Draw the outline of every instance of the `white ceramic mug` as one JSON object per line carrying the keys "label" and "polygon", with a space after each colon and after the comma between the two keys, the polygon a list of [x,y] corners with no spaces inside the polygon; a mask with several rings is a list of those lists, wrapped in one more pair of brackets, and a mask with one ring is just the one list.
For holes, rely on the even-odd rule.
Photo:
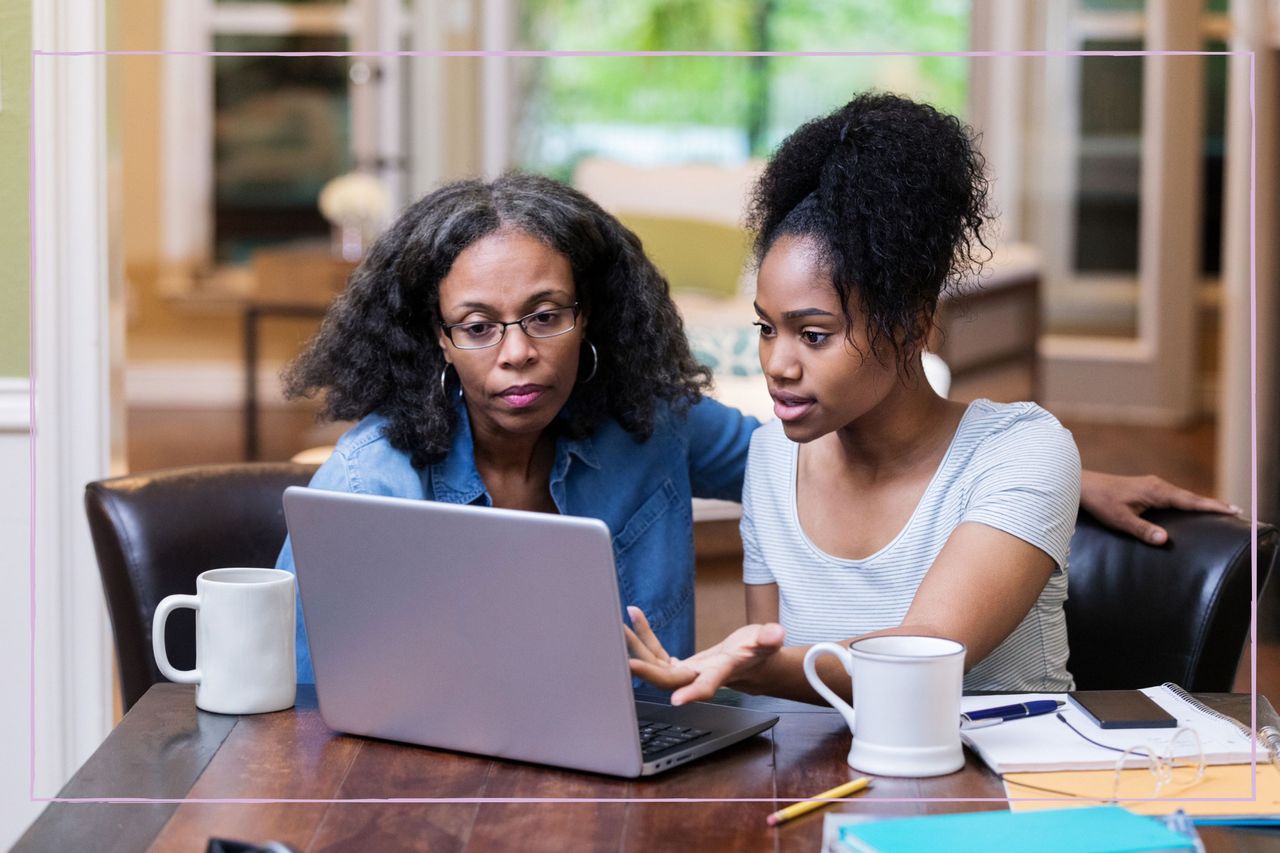
{"label": "white ceramic mug", "polygon": [[[920,777],[943,775],[960,769],[965,761],[959,732],[965,646],[957,641],[933,637],[888,635],[857,640],[847,646],[821,642],[811,647],[804,658],[804,671],[813,688],[843,715],[853,735],[848,764],[858,770],[881,776]],[[853,681],[853,708],[823,683],[815,668],[816,659],[826,653],[840,658]]]}
{"label": "white ceramic mug", "polygon": [[[276,711],[294,706],[296,690],[295,647],[295,579],[291,573],[275,569],[249,568],[222,568],[204,572],[197,577],[197,595],[171,595],[160,601],[153,619],[153,650],[159,670],[171,682],[196,684],[196,705],[203,710],[227,714],[246,714]],[[170,664],[165,646],[165,624],[170,611],[184,607],[196,610],[196,667],[192,670],[177,670]]]}

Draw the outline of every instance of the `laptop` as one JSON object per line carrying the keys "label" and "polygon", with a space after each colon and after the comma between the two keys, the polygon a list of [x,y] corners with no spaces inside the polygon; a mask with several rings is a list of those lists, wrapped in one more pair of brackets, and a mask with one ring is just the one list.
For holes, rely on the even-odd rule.
{"label": "laptop", "polygon": [[320,713],[329,728],[349,733],[489,756],[627,777],[655,774],[765,731],[778,721],[776,715],[704,702],[680,706],[637,700],[629,669],[610,534],[602,520],[290,487],[283,497],[314,668]]}

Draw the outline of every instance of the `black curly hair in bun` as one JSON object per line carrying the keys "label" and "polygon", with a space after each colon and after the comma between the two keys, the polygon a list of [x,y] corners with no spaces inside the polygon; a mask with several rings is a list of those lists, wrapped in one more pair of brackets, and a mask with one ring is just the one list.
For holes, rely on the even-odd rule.
{"label": "black curly hair in bun", "polygon": [[855,311],[862,311],[872,352],[886,342],[904,366],[923,348],[941,292],[963,275],[977,273],[991,253],[982,233],[993,216],[987,199],[988,183],[974,133],[953,116],[893,94],[864,93],[830,114],[805,123],[782,142],[754,188],[747,223],[755,232],[755,258],[758,265],[778,238],[786,234],[811,241],[843,305],[847,326],[852,333]]}

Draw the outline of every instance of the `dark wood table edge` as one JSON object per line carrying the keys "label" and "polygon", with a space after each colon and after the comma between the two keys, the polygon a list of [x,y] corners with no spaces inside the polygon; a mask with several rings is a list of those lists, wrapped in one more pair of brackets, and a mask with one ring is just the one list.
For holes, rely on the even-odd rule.
{"label": "dark wood table edge", "polygon": [[[223,744],[239,723],[241,718],[200,712],[194,706],[192,686],[160,683],[153,686],[115,728],[11,849],[18,851],[91,849],[98,850],[131,850],[148,848],[160,835]],[[149,799],[143,801],[128,785],[146,781],[135,769],[151,764],[131,760],[130,743],[163,747],[176,742],[180,749],[195,744],[193,757],[175,772],[165,773],[162,788],[148,791]],[[793,714],[836,714],[834,710],[821,706],[728,692],[717,695],[717,702]],[[1251,694],[1200,694],[1196,697],[1212,708],[1248,723],[1253,698]],[[1280,724],[1280,716],[1265,696],[1257,695],[1257,726]],[[299,705],[314,706],[314,687],[299,685]],[[127,793],[112,795],[104,780],[120,791],[123,785]],[[108,839],[102,835],[104,826],[110,825],[115,833]],[[156,717],[168,718],[168,725],[154,726]],[[325,801],[330,807],[348,800]]]}
{"label": "dark wood table edge", "polygon": [[[238,724],[240,717],[199,712],[194,706],[193,686],[164,683],[153,685],[125,716],[18,840],[12,851],[144,849],[159,835],[223,743]],[[121,746],[132,742],[190,740],[193,735],[199,744],[190,761],[176,773],[165,774],[163,787],[139,794],[137,788],[113,795],[102,783],[111,779],[112,784],[126,786],[139,783],[138,762],[122,761]],[[97,834],[96,822],[84,819],[95,817],[103,809],[112,809],[119,822],[119,833],[108,841]],[[154,727],[154,716],[170,717],[173,727]]]}

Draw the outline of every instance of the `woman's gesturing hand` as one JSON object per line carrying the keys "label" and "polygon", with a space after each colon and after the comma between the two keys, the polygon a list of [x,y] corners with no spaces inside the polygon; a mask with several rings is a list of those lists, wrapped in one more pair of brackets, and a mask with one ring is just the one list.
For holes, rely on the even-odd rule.
{"label": "woman's gesturing hand", "polygon": [[672,704],[677,705],[711,698],[719,687],[743,683],[768,659],[783,646],[784,632],[780,624],[747,625],[734,631],[721,642],[682,661],[667,655],[639,607],[629,606],[628,611],[635,629],[624,627],[631,658],[630,664],[632,673],[661,688],[674,690]]}

